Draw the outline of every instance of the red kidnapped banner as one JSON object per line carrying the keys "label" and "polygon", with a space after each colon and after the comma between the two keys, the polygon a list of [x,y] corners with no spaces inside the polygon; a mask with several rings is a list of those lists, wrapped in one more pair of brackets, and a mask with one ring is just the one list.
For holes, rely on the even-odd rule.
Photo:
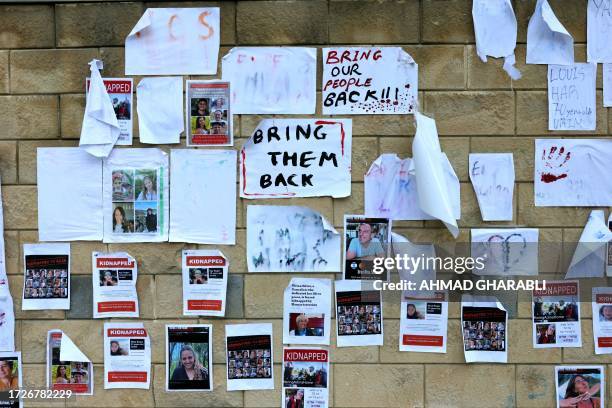
{"label": "red kidnapped banner", "polygon": [[222,300],[188,300],[187,305],[189,310],[205,310],[222,311]]}
{"label": "red kidnapped banner", "polygon": [[129,372],[108,372],[108,382],[140,382],[147,383],[147,372]]}
{"label": "red kidnapped banner", "polygon": [[226,262],[224,257],[219,256],[187,256],[186,262],[187,266],[191,267],[206,266],[225,266]]}
{"label": "red kidnapped banner", "polygon": [[415,346],[443,347],[443,336],[411,335],[403,335],[402,341],[402,345]]}

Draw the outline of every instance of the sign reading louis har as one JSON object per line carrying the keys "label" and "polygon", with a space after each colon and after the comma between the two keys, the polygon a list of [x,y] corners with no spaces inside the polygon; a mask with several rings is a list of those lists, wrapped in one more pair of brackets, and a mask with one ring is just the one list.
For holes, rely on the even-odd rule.
{"label": "sign reading louis har", "polygon": [[323,53],[324,60],[322,93],[323,101],[323,114],[406,114],[413,113],[416,109],[418,90],[418,67],[410,55],[398,47],[358,47],[353,48],[324,48]]}
{"label": "sign reading louis har", "polygon": [[563,65],[548,65],[549,126],[548,130],[596,130],[596,64],[584,63],[577,63],[569,66]]}
{"label": "sign reading louis har", "polygon": [[187,146],[203,146],[210,145],[227,146],[233,144],[232,119],[230,108],[230,83],[218,81],[196,81],[188,80],[186,85],[187,89],[186,95],[187,119],[186,127],[187,131]]}
{"label": "sign reading louis har", "polygon": [[166,325],[166,391],[212,391],[213,387],[212,342],[212,325],[195,324],[193,325]]}
{"label": "sign reading louis har", "polygon": [[265,119],[261,121],[241,150],[240,165],[241,197],[251,199],[325,196],[345,197],[351,194],[351,145],[352,123],[350,119]]}

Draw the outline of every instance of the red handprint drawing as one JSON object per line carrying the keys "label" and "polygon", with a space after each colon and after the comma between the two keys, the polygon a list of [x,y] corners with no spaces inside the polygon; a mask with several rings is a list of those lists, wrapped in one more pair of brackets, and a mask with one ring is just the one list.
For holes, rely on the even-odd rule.
{"label": "red handprint drawing", "polygon": [[548,154],[545,148],[542,153],[542,161],[544,162],[544,166],[550,170],[541,172],[541,181],[545,183],[551,183],[567,177],[566,168],[568,162],[571,158],[571,151],[566,153],[564,147],[551,146],[548,152]]}

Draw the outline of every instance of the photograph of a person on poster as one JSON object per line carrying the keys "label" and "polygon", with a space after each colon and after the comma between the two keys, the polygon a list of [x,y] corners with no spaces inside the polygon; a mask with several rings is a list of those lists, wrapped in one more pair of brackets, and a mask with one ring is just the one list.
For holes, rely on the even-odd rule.
{"label": "photograph of a person on poster", "polygon": [[208,369],[203,366],[194,349],[189,344],[185,344],[180,347],[178,361],[174,369],[170,380],[171,382],[180,381],[194,381],[192,380],[209,382]]}
{"label": "photograph of a person on poster", "polygon": [[167,352],[166,369],[166,391],[212,391],[212,362],[211,355],[212,325],[166,325]]}

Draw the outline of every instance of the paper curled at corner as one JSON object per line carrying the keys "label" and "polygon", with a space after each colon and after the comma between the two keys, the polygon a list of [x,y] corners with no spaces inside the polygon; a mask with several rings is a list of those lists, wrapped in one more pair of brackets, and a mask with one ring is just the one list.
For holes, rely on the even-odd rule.
{"label": "paper curled at corner", "polygon": [[510,0],[473,0],[472,14],[475,32],[477,54],[483,62],[487,62],[487,56],[498,58],[504,57],[503,68],[513,80],[517,80],[521,78],[521,73],[515,66],[516,60],[514,51],[515,51],[517,36],[517,20]]}
{"label": "paper curled at corner", "polygon": [[180,134],[184,131],[183,106],[183,77],[153,77],[151,78],[143,78],[138,84],[137,89],[139,132],[140,142],[150,144],[173,144],[180,143]]}
{"label": "paper curled at corner", "polygon": [[62,361],[90,362],[89,358],[83,354],[79,348],[75,344],[66,334],[62,332],[62,337],[61,341],[60,350],[59,360]]}
{"label": "paper curled at corner", "polygon": [[569,65],[574,63],[574,39],[557,18],[554,13],[547,0],[538,0],[534,12],[528,24],[526,62],[528,64],[548,64]]}
{"label": "paper curled at corner", "polygon": [[469,176],[477,198],[483,221],[512,221],[513,217],[513,197],[515,174],[512,153],[471,153],[469,156]]}
{"label": "paper curled at corner", "polygon": [[125,40],[125,75],[187,75],[191,74],[212,75],[216,74],[220,41],[220,10],[217,6],[208,8],[148,8],[134,27]]}
{"label": "paper curled at corner", "polygon": [[608,242],[612,240],[612,231],[607,227],[603,210],[593,210],[589,216],[588,220],[583,230],[566,274],[565,279],[597,277],[603,277],[604,275],[606,260],[606,247]]}
{"label": "paper curled at corner", "polygon": [[[401,159],[395,154],[382,154],[373,162],[364,178],[365,216],[389,218],[393,220],[427,220],[436,218],[424,212],[420,207],[414,159],[409,158]],[[460,188],[459,181],[446,155],[441,155],[440,160],[447,186],[454,218],[460,218]]]}
{"label": "paper curled at corner", "polygon": [[443,222],[455,238],[459,235],[456,215],[453,210],[453,203],[455,198],[448,191],[459,190],[459,182],[454,186],[447,183],[443,162],[449,160],[441,150],[435,120],[416,112],[415,115],[417,128],[412,147],[417,187],[419,194],[419,205],[423,212]]}
{"label": "paper curled at corner", "polygon": [[106,87],[99,71],[103,66],[102,61],[95,59],[89,62],[90,68],[90,81],[89,90],[86,95],[86,103],[81,132],[79,146],[81,146],[90,154],[97,157],[107,157],[110,153],[119,138],[120,132],[120,127],[110,98],[107,92]]}
{"label": "paper curled at corner", "polygon": [[319,213],[306,207],[294,206],[283,206],[249,205],[247,209],[247,263],[249,272],[338,272],[340,268],[340,249],[341,238],[339,234],[327,220]]}

